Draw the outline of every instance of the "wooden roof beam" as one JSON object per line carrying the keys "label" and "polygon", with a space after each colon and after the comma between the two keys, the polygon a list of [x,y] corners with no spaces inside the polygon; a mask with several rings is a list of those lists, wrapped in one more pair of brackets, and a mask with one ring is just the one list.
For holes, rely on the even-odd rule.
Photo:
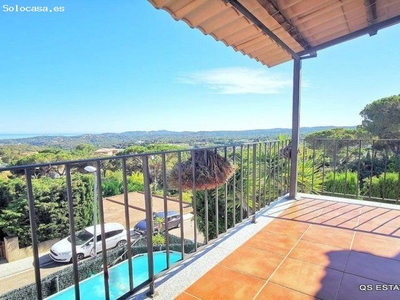
{"label": "wooden roof beam", "polygon": [[394,17],[374,24],[365,28],[352,32],[348,34],[328,41],[297,53],[300,57],[301,56],[327,48],[350,40],[372,32],[377,31],[390,26],[400,23],[400,14]]}
{"label": "wooden roof beam", "polygon": [[258,19],[249,11],[237,0],[224,0],[225,2],[230,4],[231,5],[247,18],[256,26],[263,32],[273,40],[282,48],[287,52],[294,58],[299,59],[299,57],[295,51],[293,50],[277,36]]}
{"label": "wooden roof beam", "polygon": [[[367,19],[368,25],[370,26],[374,24],[375,24],[377,18],[376,1],[377,0],[364,0],[364,4],[366,9]],[[369,33],[370,36],[377,34],[377,30],[371,30]]]}
{"label": "wooden roof beam", "polygon": [[305,49],[309,48],[311,46],[310,45],[306,38],[303,37],[300,33],[296,26],[294,26],[290,20],[281,12],[278,5],[275,1],[269,0],[257,0],[258,2],[285,30],[287,32]]}

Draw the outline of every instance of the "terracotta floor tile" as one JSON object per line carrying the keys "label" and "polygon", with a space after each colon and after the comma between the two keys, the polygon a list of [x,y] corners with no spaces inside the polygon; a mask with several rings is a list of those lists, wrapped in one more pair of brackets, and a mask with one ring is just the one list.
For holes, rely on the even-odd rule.
{"label": "terracotta floor tile", "polygon": [[[382,283],[357,276],[345,273],[343,277],[342,281],[337,298],[337,300],[353,300],[357,299],[368,300],[384,300],[399,299],[399,291],[378,291],[375,289],[379,288]],[[365,289],[370,289],[365,291],[359,289]]]}
{"label": "terracotta floor tile", "polygon": [[308,241],[332,246],[344,249],[350,249],[354,233],[352,230],[342,229],[338,228],[334,228],[321,225],[312,225],[306,232],[301,239]]}
{"label": "terracotta floor tile", "polygon": [[[398,223],[396,227],[389,226],[387,223],[386,225],[382,226],[380,226],[372,230],[368,231],[367,232],[385,235],[389,237],[398,238],[400,238],[400,228]],[[359,228],[357,228],[358,231],[363,231]],[[399,222],[400,224],[400,221]]]}
{"label": "terracotta floor tile", "polygon": [[353,243],[352,250],[357,251],[364,252],[368,252],[374,255],[395,259],[400,260],[399,256],[400,250],[400,239],[398,238],[391,237],[375,234],[356,232],[355,237]]}
{"label": "terracotta floor tile", "polygon": [[259,250],[254,248],[250,248],[242,246],[220,262],[220,265],[224,266],[228,268],[257,277],[261,279],[268,279],[273,272],[276,268],[282,261],[284,257],[278,254],[266,251]]}
{"label": "terracotta floor tile", "polygon": [[372,207],[366,206],[362,208],[362,211],[359,218],[359,224],[380,222],[379,218],[381,217],[386,218],[386,216],[392,216],[389,214],[390,210],[391,209],[376,207]]}
{"label": "terracotta floor tile", "polygon": [[381,218],[386,218],[385,223],[387,222],[392,223],[392,226],[394,226],[394,224],[398,224],[400,219],[400,210],[396,209],[391,209],[383,215],[378,216]]}
{"label": "terracotta floor tile", "polygon": [[312,206],[325,205],[327,202],[323,200],[314,199],[308,198],[304,198],[302,199],[297,201],[293,203],[291,207],[295,207],[300,208],[304,207],[306,208]]}
{"label": "terracotta floor tile", "polygon": [[342,272],[290,258],[287,258],[270,279],[270,281],[297,291],[313,296],[324,299],[334,299],[339,288]]}
{"label": "terracotta floor tile", "polygon": [[344,270],[349,253],[348,251],[335,247],[327,245],[305,241],[301,240],[295,247],[289,255],[289,257],[311,263],[319,265],[323,267],[327,267],[341,271]]}
{"label": "terracotta floor tile", "polygon": [[298,222],[290,220],[276,219],[260,231],[266,231],[277,234],[291,236],[295,238],[298,238],[307,230],[310,225],[306,223]]}
{"label": "terracotta floor tile", "polygon": [[287,219],[304,222],[314,222],[319,216],[321,212],[321,210],[316,210],[314,211],[307,212],[301,213],[293,213],[289,215]]}
{"label": "terracotta floor tile", "polygon": [[286,210],[289,211],[300,211],[298,212],[305,211],[311,211],[317,209],[322,209],[330,206],[332,204],[328,201],[312,200],[305,201],[301,200],[295,202]]}
{"label": "terracotta floor tile", "polygon": [[369,219],[362,221],[360,221],[358,227],[357,225],[357,230],[364,231],[380,233],[391,235],[397,234],[398,236],[399,232],[398,232],[400,221],[400,217],[397,212],[392,212],[388,211],[382,215],[378,215]]}
{"label": "terracotta floor tile", "polygon": [[358,214],[361,212],[362,206],[360,205],[342,202],[332,202],[333,204],[325,208],[322,212],[323,214],[328,213],[333,215],[337,215],[350,214],[348,215]]}
{"label": "terracotta floor tile", "polygon": [[329,201],[324,201],[318,200],[312,199],[314,200],[306,200],[308,201],[301,200],[294,203],[293,204],[291,207],[292,208],[304,209],[308,210],[317,208],[319,209],[328,207],[332,205],[334,203]]}
{"label": "terracotta floor tile", "polygon": [[340,206],[332,206],[325,209],[321,212],[321,216],[339,217],[346,218],[355,218],[357,219],[361,212],[361,206],[344,203],[340,203]]}
{"label": "terracotta floor tile", "polygon": [[297,241],[297,239],[289,236],[271,233],[266,231],[260,231],[242,245],[248,247],[279,254],[285,256],[290,251]]}
{"label": "terracotta floor tile", "polygon": [[351,210],[359,209],[361,210],[363,206],[359,204],[355,204],[351,203],[343,202],[330,201],[333,205],[329,207],[331,207],[331,209],[340,210],[346,210],[350,211]]}
{"label": "terracotta floor tile", "polygon": [[357,227],[358,221],[358,217],[346,218],[339,216],[322,215],[315,219],[315,223],[323,225],[336,227],[346,229],[354,229]]}
{"label": "terracotta floor tile", "polygon": [[[264,216],[273,219],[272,221],[180,295],[176,299],[180,300],[211,299],[254,299],[255,295],[257,300],[268,299],[334,299],[338,300],[347,299],[399,299],[400,291],[375,291],[380,283],[400,284],[400,211],[379,207],[365,206],[340,202],[311,199],[303,199],[293,203],[291,207],[283,211],[278,217]],[[362,291],[358,288],[363,284],[370,284],[373,291]]]}
{"label": "terracotta floor tile", "polygon": [[173,299],[177,300],[197,300],[201,298],[198,298],[185,292],[181,294],[177,297]]}
{"label": "terracotta floor tile", "polygon": [[381,224],[392,223],[391,227],[392,226],[395,226],[396,223],[397,225],[400,219],[400,213],[396,210],[381,210],[377,212],[376,212],[372,215],[365,216],[361,214],[360,217],[360,224],[363,223],[374,223]]}
{"label": "terracotta floor tile", "polygon": [[243,274],[219,265],[217,265],[203,276],[195,283],[186,290],[187,293],[199,298],[207,300],[210,299],[237,299],[241,300],[248,299],[253,299],[260,289],[264,285],[265,281],[248,275]]}
{"label": "terracotta floor tile", "polygon": [[335,210],[340,209],[344,207],[347,207],[348,203],[343,202],[327,201],[324,203],[329,203],[330,205],[326,208],[330,210]]}
{"label": "terracotta floor tile", "polygon": [[294,217],[300,217],[298,216],[308,215],[319,214],[325,206],[330,205],[325,203],[321,202],[323,203],[302,205],[303,204],[294,203],[292,206],[285,210],[286,211],[279,216],[286,219],[290,219]]}
{"label": "terracotta floor tile", "polygon": [[348,260],[345,271],[347,273],[390,284],[399,284],[400,274],[400,261],[391,259],[362,252],[351,251]]}
{"label": "terracotta floor tile", "polygon": [[266,286],[261,290],[260,294],[254,299],[259,300],[271,299],[276,300],[314,300],[315,298],[311,296],[282,286],[271,282],[270,282],[266,284]]}
{"label": "terracotta floor tile", "polygon": [[357,225],[356,230],[362,232],[368,232],[373,233],[382,226],[380,225],[382,224],[373,223],[369,223],[368,222],[361,224]]}

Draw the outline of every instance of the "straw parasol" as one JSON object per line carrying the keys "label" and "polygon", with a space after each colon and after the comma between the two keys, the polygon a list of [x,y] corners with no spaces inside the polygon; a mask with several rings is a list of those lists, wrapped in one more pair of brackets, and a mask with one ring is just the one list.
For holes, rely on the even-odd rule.
{"label": "straw parasol", "polygon": [[[195,165],[195,173],[194,175],[196,190],[203,190],[215,188],[226,182],[235,172],[235,167],[227,160],[214,151],[208,150],[197,150],[193,152]],[[170,189],[179,189],[179,169],[181,176],[181,184],[182,190],[191,190],[193,187],[193,165],[192,156],[188,160],[174,166],[168,175],[168,184]]]}

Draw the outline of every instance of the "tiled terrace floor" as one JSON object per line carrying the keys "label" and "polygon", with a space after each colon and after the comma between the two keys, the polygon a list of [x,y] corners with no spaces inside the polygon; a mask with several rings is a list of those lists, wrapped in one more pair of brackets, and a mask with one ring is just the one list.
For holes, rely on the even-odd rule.
{"label": "tiled terrace floor", "polygon": [[[352,299],[400,299],[400,210],[383,205],[371,206],[368,201],[362,205],[360,201],[344,202],[308,198],[304,198],[295,202],[277,216],[272,217],[272,221],[217,264],[179,295],[176,299],[180,300],[189,299],[241,299]],[[381,291],[379,289],[396,289],[392,291]],[[263,217],[269,217],[267,212]],[[397,286],[388,286],[383,284],[389,284]],[[359,289],[369,289],[364,292]]]}

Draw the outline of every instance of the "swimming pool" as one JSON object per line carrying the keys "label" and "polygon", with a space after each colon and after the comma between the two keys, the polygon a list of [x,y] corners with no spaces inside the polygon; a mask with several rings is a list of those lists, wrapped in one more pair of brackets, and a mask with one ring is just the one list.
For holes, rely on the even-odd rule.
{"label": "swimming pool", "polygon": [[[116,299],[129,291],[129,277],[128,260],[127,260],[109,269],[109,285],[110,299]],[[79,283],[81,300],[90,299],[97,299],[101,300],[105,299],[104,282],[103,273],[99,273]],[[147,253],[136,256],[132,258],[133,274],[134,285],[137,286],[148,279],[148,257]],[[166,269],[166,252],[164,251],[153,253],[154,263],[154,275]],[[75,294],[74,285],[45,299],[48,300],[69,300],[75,298]],[[171,264],[181,260],[181,252],[171,252],[169,254]]]}

